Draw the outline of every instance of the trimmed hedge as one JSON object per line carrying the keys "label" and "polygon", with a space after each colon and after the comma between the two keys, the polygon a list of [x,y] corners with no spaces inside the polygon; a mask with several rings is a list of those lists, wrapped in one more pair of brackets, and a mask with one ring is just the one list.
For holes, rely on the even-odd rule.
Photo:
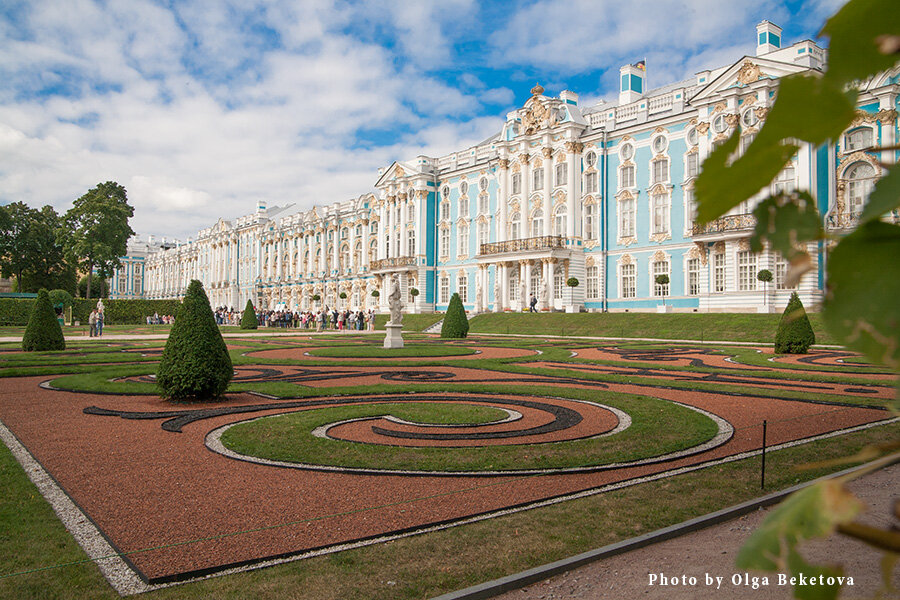
{"label": "trimmed hedge", "polygon": [[38,293],[38,297],[33,303],[33,309],[23,336],[22,345],[23,350],[27,352],[36,351],[65,350],[65,340],[60,326],[46,289],[41,289]]}
{"label": "trimmed hedge", "polygon": [[258,328],[258,320],[252,302],[248,299],[245,309],[243,312],[240,324],[240,329],[254,330]]}
{"label": "trimmed hedge", "polygon": [[219,399],[225,391],[233,375],[233,365],[225,343],[217,325],[207,296],[199,280],[192,280],[187,288],[184,299],[177,313],[159,364],[156,377],[158,393],[165,399],[180,401],[209,401]]}
{"label": "trimmed hedge", "polygon": [[458,293],[454,293],[450,301],[441,329],[441,338],[466,338],[469,329],[469,325],[462,302]]}
{"label": "trimmed hedge", "polygon": [[815,335],[812,328],[805,310],[796,292],[791,296],[779,323],[775,339],[774,352],[780,354],[786,353],[795,354],[805,354],[811,345],[815,343]]}

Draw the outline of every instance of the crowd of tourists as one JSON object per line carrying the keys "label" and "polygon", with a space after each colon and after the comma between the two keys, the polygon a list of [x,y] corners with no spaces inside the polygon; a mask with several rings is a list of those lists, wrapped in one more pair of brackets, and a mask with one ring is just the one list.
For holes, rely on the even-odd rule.
{"label": "crowd of tourists", "polygon": [[[374,331],[375,310],[371,309],[367,311],[346,309],[342,310],[333,309],[326,306],[318,311],[292,311],[288,309],[280,310],[271,309],[267,310],[259,310],[256,314],[258,327],[315,329],[319,331],[326,330]],[[216,323],[220,325],[240,325],[243,312],[229,307],[222,306],[217,308],[214,312]]]}

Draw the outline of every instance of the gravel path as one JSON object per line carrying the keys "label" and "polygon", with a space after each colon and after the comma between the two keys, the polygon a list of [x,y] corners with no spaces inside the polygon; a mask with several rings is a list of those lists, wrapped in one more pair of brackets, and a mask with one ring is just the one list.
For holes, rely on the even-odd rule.
{"label": "gravel path", "polygon": [[[496,596],[496,600],[554,600],[645,599],[686,600],[705,599],[764,600],[793,598],[791,585],[779,585],[777,574],[749,573],[736,569],[734,563],[738,550],[771,509],[762,509],[738,519],[590,564],[525,588]],[[808,542],[801,547],[801,552],[811,564],[841,563],[845,574],[854,578],[854,586],[846,587],[840,596],[842,600],[872,598],[881,587],[880,554],[869,547],[844,536],[834,535],[827,539]],[[900,525],[891,515],[894,503],[900,502],[900,463],[851,482],[849,488],[869,506],[861,521],[883,528]],[[679,577],[679,585],[649,585],[651,576],[661,573],[671,580]],[[892,570],[892,585],[900,591],[900,565]],[[681,585],[681,576],[696,577],[696,585]],[[768,586],[761,585],[764,576],[768,576]],[[753,577],[757,577],[758,588],[753,588]],[[896,598],[899,594],[887,594],[884,598]],[[707,585],[707,574],[713,579],[711,585]]]}

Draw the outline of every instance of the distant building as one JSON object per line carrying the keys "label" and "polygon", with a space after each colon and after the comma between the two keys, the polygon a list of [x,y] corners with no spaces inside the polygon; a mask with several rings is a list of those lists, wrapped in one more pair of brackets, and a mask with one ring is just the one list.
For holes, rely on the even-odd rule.
{"label": "distant building", "polygon": [[[242,307],[249,298],[258,306],[313,307],[312,295],[318,294],[327,305],[386,309],[386,281],[399,276],[408,309],[419,311],[445,310],[454,291],[470,311],[522,310],[533,293],[543,306],[558,310],[655,311],[662,302],[675,311],[755,311],[763,305],[764,285],[755,277],[761,269],[771,270],[776,280],[765,288],[769,309],[783,309],[792,290],[785,284],[786,261],[774,252],[750,252],[754,204],[772,191],[809,189],[830,232],[851,231],[874,182],[884,173],[881,164],[895,161],[895,151],[872,151],[872,146],[894,146],[898,139],[897,111],[900,76],[898,69],[861,83],[857,120],[837,141],[817,148],[805,143],[770,187],[718,220],[702,226],[694,222],[694,181],[706,156],[737,129],[742,152],[757,133],[773,103],[780,78],[797,73],[822,73],[828,52],[808,39],[782,48],[781,29],[765,20],[756,27],[757,55],[648,91],[648,67],[642,63],[621,66],[618,98],[589,106],[579,105],[578,94],[566,90],[551,98],[537,85],[523,107],[509,113],[501,130],[481,144],[440,158],[421,156],[391,165],[380,172],[372,194],[304,211],[295,204],[270,208],[260,201],[254,213],[230,221],[222,219],[186,243],[148,245],[126,257],[127,265],[113,280],[112,297],[178,298],[192,278],[201,279],[214,305]],[[809,245],[815,264],[796,289],[808,307],[823,298],[825,246]],[[658,274],[669,275],[668,285],[654,283]],[[580,280],[574,289],[564,285],[569,276]]]}

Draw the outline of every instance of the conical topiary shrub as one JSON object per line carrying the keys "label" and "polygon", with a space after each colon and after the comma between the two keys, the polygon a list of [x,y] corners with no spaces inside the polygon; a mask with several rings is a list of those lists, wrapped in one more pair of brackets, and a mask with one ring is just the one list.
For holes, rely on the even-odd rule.
{"label": "conical topiary shrub", "polygon": [[46,289],[41,289],[34,304],[22,341],[23,351],[42,351],[65,350],[65,343],[63,333],[50,300],[49,295]]}
{"label": "conical topiary shrub", "polygon": [[245,309],[241,318],[240,329],[258,329],[258,320],[252,302],[248,299]]}
{"label": "conical topiary shrub", "polygon": [[192,280],[179,307],[157,370],[157,386],[159,394],[166,399],[185,401],[206,401],[218,399],[224,392],[233,375],[233,366],[224,341],[218,328],[208,299],[199,280]]}
{"label": "conical topiary shrub", "polygon": [[450,301],[441,329],[441,338],[463,338],[467,337],[469,325],[462,302],[458,293],[454,293]]}
{"label": "conical topiary shrub", "polygon": [[776,335],[774,349],[775,353],[805,354],[810,346],[815,343],[815,336],[807,315],[796,291],[791,296],[787,306],[781,318]]}

